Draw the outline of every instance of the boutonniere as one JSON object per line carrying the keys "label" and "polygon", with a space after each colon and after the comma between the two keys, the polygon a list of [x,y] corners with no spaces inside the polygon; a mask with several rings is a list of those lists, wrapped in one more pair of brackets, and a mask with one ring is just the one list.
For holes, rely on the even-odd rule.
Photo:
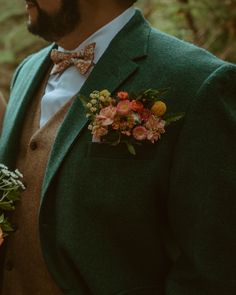
{"label": "boutonniere", "polygon": [[6,235],[7,236],[10,232],[14,231],[14,229],[10,222],[9,222],[7,217],[5,215],[6,212],[13,211],[15,208],[15,202],[19,200],[20,196],[20,194],[25,188],[21,180],[22,180],[23,175],[17,170],[13,172],[9,170],[7,166],[0,164],[0,246],[3,242]]}
{"label": "boutonniere", "polygon": [[167,106],[162,100],[162,96],[167,90],[159,90],[149,89],[136,94],[122,91],[113,96],[111,94],[108,90],[94,91],[90,94],[89,100],[82,97],[82,100],[86,109],[86,116],[91,120],[88,128],[92,134],[92,141],[117,145],[121,143],[125,143],[130,153],[135,155],[135,145],[147,142],[156,143],[165,132],[166,126],[182,118],[185,113],[167,114]]}

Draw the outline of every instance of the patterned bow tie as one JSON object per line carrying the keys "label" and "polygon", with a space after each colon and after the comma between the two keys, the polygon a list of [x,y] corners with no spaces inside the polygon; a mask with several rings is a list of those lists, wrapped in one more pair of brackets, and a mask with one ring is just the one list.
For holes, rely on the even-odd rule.
{"label": "patterned bow tie", "polygon": [[55,74],[64,72],[66,69],[73,65],[76,66],[79,71],[82,75],[85,75],[94,64],[93,62],[94,58],[94,52],[96,44],[97,43],[92,43],[88,45],[85,48],[79,52],[72,52],[74,53],[66,52],[61,52],[55,49],[52,50],[51,54],[51,58],[54,64],[53,68],[52,69],[51,74]]}

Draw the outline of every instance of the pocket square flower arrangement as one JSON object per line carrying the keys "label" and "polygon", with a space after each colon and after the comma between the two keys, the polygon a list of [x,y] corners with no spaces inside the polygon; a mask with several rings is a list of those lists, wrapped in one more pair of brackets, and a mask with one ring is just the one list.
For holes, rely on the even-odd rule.
{"label": "pocket square flower arrangement", "polygon": [[19,200],[20,198],[20,194],[25,188],[25,187],[21,181],[23,176],[17,169],[13,172],[9,170],[7,166],[0,164],[0,245],[4,242],[4,237],[8,235],[10,232],[14,231],[14,229],[10,222],[9,222],[7,217],[5,216],[5,212],[13,211],[15,208],[15,202]]}
{"label": "pocket square flower arrangement", "polygon": [[165,132],[166,126],[182,118],[184,114],[183,113],[171,114],[166,114],[167,106],[161,99],[166,90],[161,90],[149,89],[136,94],[122,91],[113,96],[107,89],[100,91],[93,91],[90,95],[90,99],[88,100],[82,98],[87,111],[86,116],[91,119],[88,129],[92,131],[92,142],[110,143],[108,144],[117,145],[121,143],[126,143],[129,152],[134,155],[136,154],[134,145],[146,142],[154,143],[158,141]]}

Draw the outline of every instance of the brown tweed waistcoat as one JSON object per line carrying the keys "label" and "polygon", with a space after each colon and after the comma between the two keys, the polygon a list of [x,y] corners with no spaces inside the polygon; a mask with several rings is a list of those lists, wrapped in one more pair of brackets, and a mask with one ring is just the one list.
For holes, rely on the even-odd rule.
{"label": "brown tweed waistcoat", "polygon": [[24,122],[19,150],[19,154],[16,167],[24,174],[24,182],[27,188],[21,196],[21,201],[17,204],[16,209],[12,218],[19,229],[9,236],[7,253],[5,263],[5,269],[3,279],[3,295],[61,295],[62,293],[56,285],[48,272],[47,268],[43,259],[40,244],[38,228],[38,214],[41,190],[42,185],[49,154],[57,132],[58,128],[62,122],[66,113],[72,102],[73,98],[66,103],[40,130],[39,126],[41,98],[45,88],[46,79],[28,109]]}

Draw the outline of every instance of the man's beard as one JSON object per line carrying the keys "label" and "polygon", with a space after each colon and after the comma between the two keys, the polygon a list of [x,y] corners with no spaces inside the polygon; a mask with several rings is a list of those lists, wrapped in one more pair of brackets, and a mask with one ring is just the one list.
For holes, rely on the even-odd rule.
{"label": "man's beard", "polygon": [[36,0],[30,0],[30,2],[35,4],[38,12],[37,20],[33,23],[29,22],[27,24],[28,31],[35,35],[37,35],[50,42],[59,40],[66,35],[74,30],[80,19],[79,8],[78,0],[63,0],[60,8],[55,14],[51,15],[46,12],[46,11],[41,9],[38,4]]}

